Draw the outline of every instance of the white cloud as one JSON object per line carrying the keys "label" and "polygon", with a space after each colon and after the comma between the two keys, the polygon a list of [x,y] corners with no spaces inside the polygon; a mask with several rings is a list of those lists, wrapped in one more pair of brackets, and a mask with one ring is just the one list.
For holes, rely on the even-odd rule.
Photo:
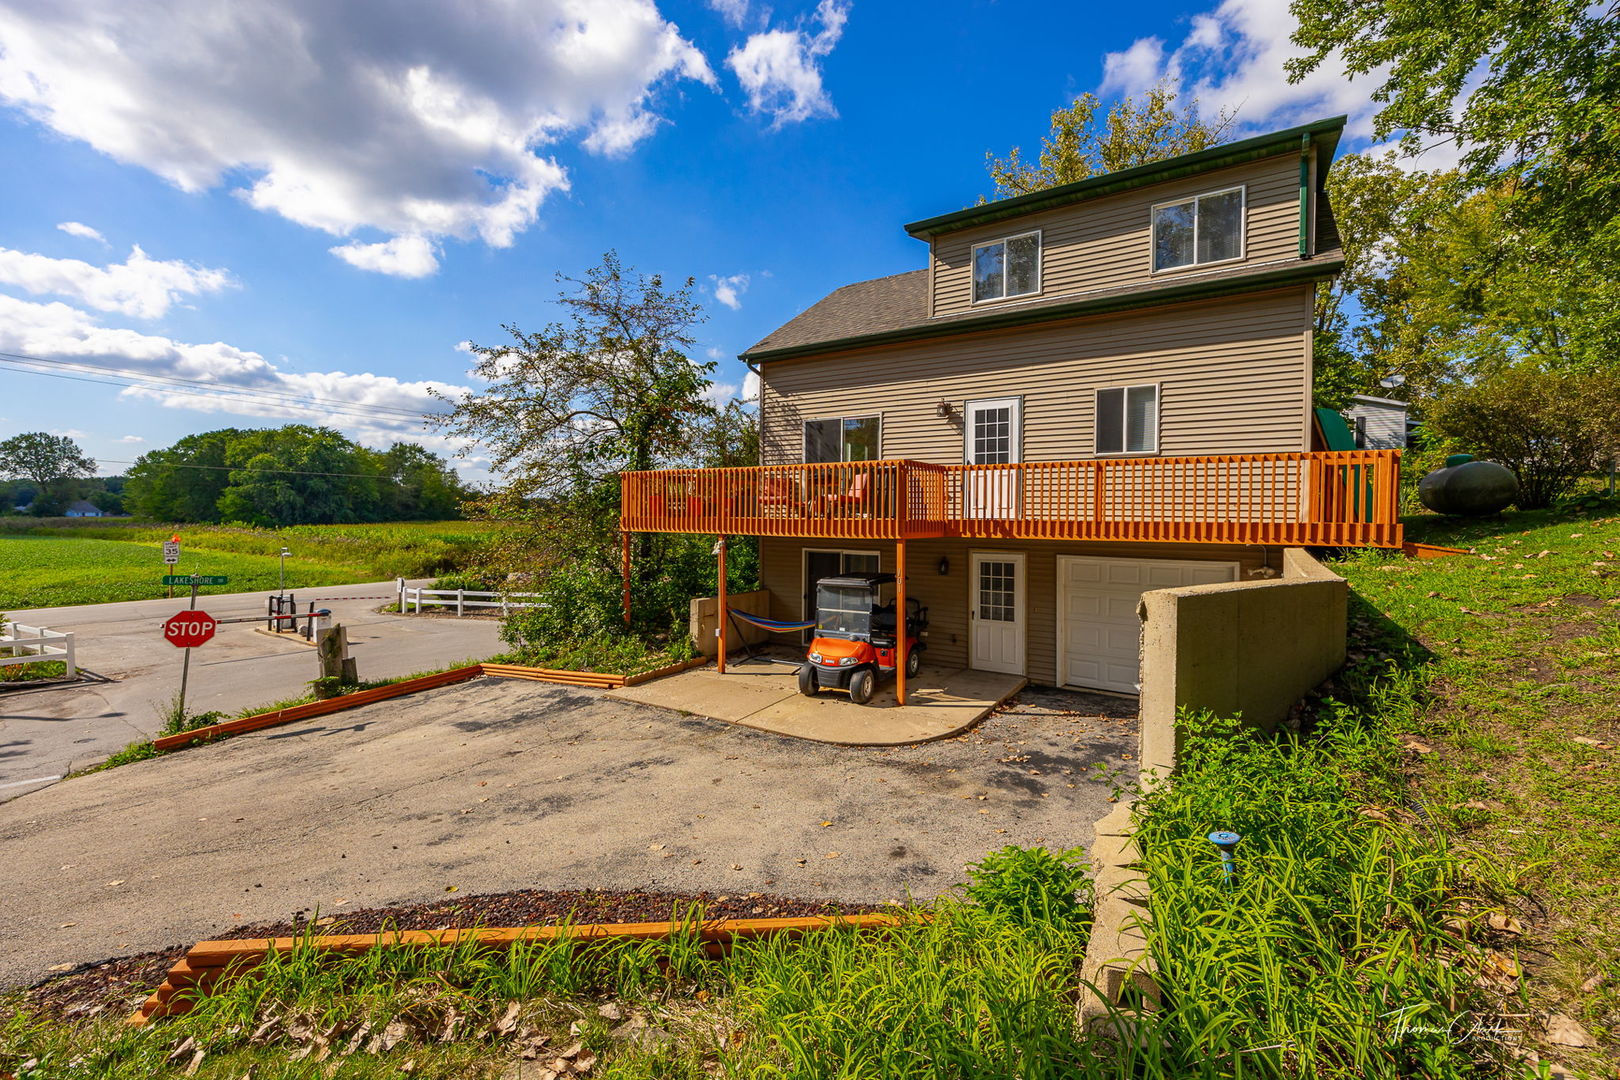
{"label": "white cloud", "polygon": [[191,193],[228,185],[250,205],[340,237],[368,228],[415,244],[411,259],[370,258],[382,272],[423,264],[421,243],[455,237],[503,247],[534,222],[543,199],[569,185],[565,169],[541,150],[575,137],[594,153],[623,154],[657,127],[657,92],[678,79],[717,83],[707,60],[649,0],[531,0],[470,0],[461,4],[314,3],[307,0],[183,0],[157,5],[110,0],[57,0],[0,9],[0,100],[120,161],[146,168]]}
{"label": "white cloud", "polygon": [[183,296],[217,292],[235,283],[226,270],[200,267],[178,260],[151,260],[137,244],[123,263],[99,267],[77,259],[60,259],[0,247],[0,284],[15,285],[34,295],[49,294],[70,297],[102,311],[113,311],[142,318],[158,318]]}
{"label": "white cloud", "polygon": [[724,359],[727,355],[724,350],[714,346],[711,346],[706,349],[706,356],[711,360],[718,361]]}
{"label": "white cloud", "polygon": [[731,50],[726,61],[746,93],[751,111],[772,114],[774,127],[819,116],[837,116],[836,110],[823,85],[821,63],[839,41],[850,11],[849,0],[821,0],[814,15],[821,28],[811,35],[802,24],[794,29],[776,29],[750,35],[742,45]]}
{"label": "white cloud", "polygon": [[473,354],[475,350],[474,344],[469,340],[462,340],[455,345],[455,350],[465,354]]}
{"label": "white cloud", "polygon": [[[187,343],[126,328],[102,326],[91,314],[61,302],[37,303],[0,294],[0,351],[60,361],[121,368],[150,377],[187,380],[207,389],[247,392],[258,397],[203,396],[160,385],[124,388],[121,396],[195,411],[329,423],[373,443],[407,435],[426,444],[417,415],[443,408],[429,393],[430,386],[455,396],[465,389],[451,384],[409,381],[369,373],[293,372],[277,367],[258,353],[221,342]],[[309,398],[318,398],[326,404],[308,404]],[[392,414],[371,411],[378,409],[397,411]]]}
{"label": "white cloud", "polygon": [[85,239],[90,239],[103,244],[107,243],[102,234],[91,226],[78,222],[71,221],[59,223],[55,228],[69,235]]}
{"label": "white cloud", "polygon": [[1223,109],[1236,114],[1239,126],[1248,132],[1269,130],[1342,113],[1349,114],[1348,136],[1369,137],[1374,107],[1369,91],[1381,81],[1376,73],[1352,84],[1340,61],[1331,57],[1299,84],[1289,84],[1283,64],[1302,52],[1288,40],[1297,22],[1289,12],[1289,0],[1224,0],[1215,10],[1195,15],[1184,39],[1170,51],[1159,38],[1140,38],[1125,50],[1108,53],[1104,59],[1105,76],[1098,90],[1103,96],[1139,94],[1162,81],[1176,87],[1185,102],[1195,99],[1205,117],[1212,118]]}
{"label": "white cloud", "polygon": [[733,310],[738,310],[742,307],[740,296],[747,290],[749,283],[749,275],[740,273],[727,276],[710,275],[710,279],[714,284],[714,294],[717,301]]}
{"label": "white cloud", "polygon": [[708,0],[708,6],[721,15],[728,23],[740,29],[746,23],[750,5],[749,0]]}
{"label": "white cloud", "polygon": [[746,402],[757,402],[760,396],[760,376],[755,372],[750,370],[745,376],[742,389],[742,400]]}
{"label": "white cloud", "polygon": [[147,442],[144,437],[132,434],[126,434],[118,439],[118,442],[126,444],[141,444]]}
{"label": "white cloud", "polygon": [[64,429],[51,429],[50,434],[77,440],[84,439],[89,437],[87,432],[74,428],[68,428]]}
{"label": "white cloud", "polygon": [[717,406],[721,406],[736,397],[739,387],[734,383],[712,383],[704,390],[704,397]]}
{"label": "white cloud", "polygon": [[418,278],[430,275],[436,271],[439,265],[434,244],[425,237],[413,236],[396,236],[388,241],[367,244],[358,242],[332,247],[329,251],[357,268],[400,277]]}

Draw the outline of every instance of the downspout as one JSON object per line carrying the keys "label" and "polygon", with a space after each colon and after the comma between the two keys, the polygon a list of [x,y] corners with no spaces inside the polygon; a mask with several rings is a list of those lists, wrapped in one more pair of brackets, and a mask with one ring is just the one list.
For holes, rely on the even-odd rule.
{"label": "downspout", "polygon": [[1310,158],[1313,140],[1311,134],[1307,133],[1301,136],[1299,167],[1299,203],[1298,248],[1299,259],[1310,258],[1309,195],[1310,173]]}

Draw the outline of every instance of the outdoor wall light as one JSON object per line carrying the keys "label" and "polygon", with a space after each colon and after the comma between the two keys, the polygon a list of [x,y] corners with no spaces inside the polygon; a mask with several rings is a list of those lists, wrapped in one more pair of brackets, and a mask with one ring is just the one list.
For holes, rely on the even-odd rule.
{"label": "outdoor wall light", "polygon": [[937,566],[937,571],[940,576],[945,576],[949,574],[950,565],[948,557],[942,556],[939,560]]}
{"label": "outdoor wall light", "polygon": [[941,400],[936,407],[936,413],[938,417],[948,419],[952,417],[955,412],[955,408],[954,404],[948,401]]}

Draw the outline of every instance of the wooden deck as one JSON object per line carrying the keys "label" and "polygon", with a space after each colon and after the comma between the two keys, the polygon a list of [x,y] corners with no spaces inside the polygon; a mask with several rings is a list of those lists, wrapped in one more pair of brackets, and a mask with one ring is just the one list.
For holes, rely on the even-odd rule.
{"label": "wooden deck", "polygon": [[902,460],[718,469],[683,469],[622,473],[620,526],[624,531],[896,540],[948,537],[1328,546],[1401,547],[1404,538],[1398,515],[1399,450],[1058,461],[984,466],[946,466]]}

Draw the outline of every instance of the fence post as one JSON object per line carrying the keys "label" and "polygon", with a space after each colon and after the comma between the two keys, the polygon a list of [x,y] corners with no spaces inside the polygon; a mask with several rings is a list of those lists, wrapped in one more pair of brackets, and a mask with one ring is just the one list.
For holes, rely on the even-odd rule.
{"label": "fence post", "polygon": [[75,635],[70,632],[65,635],[65,648],[66,654],[65,661],[67,678],[72,679],[76,678],[75,647]]}
{"label": "fence post", "polygon": [[414,593],[415,613],[420,615],[422,608],[421,609],[422,598],[422,591],[420,587],[416,587],[412,592]]}
{"label": "fence post", "polygon": [[457,588],[457,601],[456,612],[458,617],[464,616],[464,603],[465,591],[461,588]]}
{"label": "fence post", "polygon": [[396,580],[397,598],[397,608],[400,613],[405,613],[406,609],[405,604],[405,579],[399,576]]}

